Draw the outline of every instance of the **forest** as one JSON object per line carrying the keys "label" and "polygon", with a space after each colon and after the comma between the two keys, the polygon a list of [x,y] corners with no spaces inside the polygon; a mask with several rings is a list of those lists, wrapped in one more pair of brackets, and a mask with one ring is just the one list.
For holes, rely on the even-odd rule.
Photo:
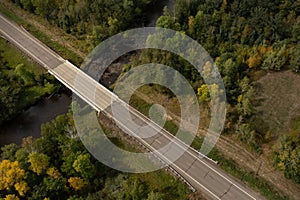
{"label": "forest", "polygon": [[[254,99],[256,90],[256,82],[262,74],[271,71],[293,70],[295,74],[299,72],[300,62],[300,1],[294,0],[278,1],[258,0],[217,0],[213,1],[199,0],[190,1],[182,0],[177,0],[174,12],[165,8],[164,13],[157,21],[157,26],[183,32],[199,42],[212,56],[222,76],[226,91],[228,104],[225,134],[235,134],[237,138],[258,153],[262,153],[261,145],[269,142],[267,132],[273,127],[266,127],[262,124],[258,114],[254,108],[257,103]],[[152,50],[145,50],[134,59],[134,63],[126,66],[125,71],[140,64],[152,62],[165,64],[173,67],[184,75],[190,82],[203,104],[210,101],[208,91],[209,85],[204,84],[202,79],[190,64],[169,52]],[[286,177],[300,184],[300,148],[298,128],[293,128],[290,133],[282,135],[279,147],[274,153],[273,162],[279,169],[283,170]],[[157,92],[161,92],[160,88]]]}
{"label": "forest", "polygon": [[45,0],[47,1],[39,0],[10,0],[24,9],[30,12],[40,16],[46,19],[55,25],[61,28],[66,32],[74,35],[80,38],[85,38],[91,41],[95,46],[106,38],[126,29],[142,25],[145,21],[145,11],[150,4],[154,2],[154,0],[141,0],[137,1],[127,0],[81,0],[77,1],[71,0]]}
{"label": "forest", "polygon": [[[162,170],[154,173],[140,174],[131,174],[121,173],[106,166],[95,159],[91,155],[85,148],[81,142],[74,126],[73,117],[71,112],[66,114],[59,116],[54,120],[41,126],[41,138],[34,140],[32,137],[24,138],[21,146],[14,144],[7,145],[1,148],[0,163],[0,198],[7,200],[27,199],[36,200],[44,199],[81,200],[112,199],[158,200],[167,199],[188,199],[189,190],[184,184]],[[114,139],[120,140],[119,137]]]}

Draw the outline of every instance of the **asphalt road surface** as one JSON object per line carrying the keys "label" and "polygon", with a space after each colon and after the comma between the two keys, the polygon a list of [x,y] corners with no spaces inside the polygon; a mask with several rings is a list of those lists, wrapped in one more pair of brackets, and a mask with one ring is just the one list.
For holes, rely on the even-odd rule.
{"label": "asphalt road surface", "polygon": [[[135,124],[148,124],[151,122],[152,131],[158,131],[156,135],[148,138],[140,139],[140,142],[153,152],[158,152],[154,150],[161,149],[171,143],[174,144],[159,153],[156,153],[158,158],[168,163],[171,157],[176,156],[177,152],[184,151],[183,155],[174,162],[171,163],[171,168],[182,177],[196,190],[198,190],[205,194],[206,197],[211,199],[238,200],[264,199],[261,195],[250,189],[242,183],[222,170],[214,163],[205,157],[199,157],[199,152],[191,148],[151,121],[133,108],[130,106],[130,114]],[[105,112],[113,118],[111,111],[111,104],[113,103],[120,117],[119,124],[133,134],[138,134],[139,131],[131,120],[127,120],[124,113],[124,108],[128,106],[114,94],[101,85],[72,64],[62,58],[56,53],[35,38],[24,29],[0,15],[0,32],[2,36],[16,46],[26,54],[44,67],[60,81],[95,109],[95,110]]]}
{"label": "asphalt road surface", "polygon": [[25,30],[24,28],[20,27],[6,18],[0,14],[0,23],[1,27],[0,32],[4,38],[8,40],[15,45],[26,54],[47,69],[55,68],[56,67],[64,62],[64,59],[62,58],[57,54],[53,51],[52,51],[46,46],[41,42],[39,41]]}

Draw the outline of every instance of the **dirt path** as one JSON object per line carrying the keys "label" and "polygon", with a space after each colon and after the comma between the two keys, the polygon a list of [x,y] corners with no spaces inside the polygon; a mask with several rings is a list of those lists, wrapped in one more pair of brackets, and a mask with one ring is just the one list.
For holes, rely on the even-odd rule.
{"label": "dirt path", "polygon": [[[300,193],[300,185],[295,183],[290,180],[286,179],[281,171],[276,170],[272,165],[268,153],[270,151],[263,151],[267,153],[261,155],[255,154],[257,153],[246,151],[247,147],[238,141],[232,136],[221,136],[218,141],[216,146],[226,157],[230,158],[236,162],[242,168],[252,172],[263,178],[275,186],[275,187],[281,194],[289,196],[292,199],[299,199]],[[136,92],[135,94],[148,103],[158,103],[167,107],[168,107],[165,96],[160,94],[155,94],[155,97],[150,95],[146,95],[140,92]],[[175,123],[180,121],[180,118],[173,113],[168,110],[169,118],[174,119]],[[205,135],[205,129],[198,133],[201,135]]]}

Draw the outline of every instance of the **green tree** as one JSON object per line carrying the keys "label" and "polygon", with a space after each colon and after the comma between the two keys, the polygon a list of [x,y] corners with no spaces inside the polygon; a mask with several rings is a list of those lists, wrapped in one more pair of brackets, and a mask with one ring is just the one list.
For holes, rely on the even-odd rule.
{"label": "green tree", "polygon": [[300,140],[299,135],[300,125],[299,120],[295,119],[292,124],[291,126],[291,130],[289,133],[285,134],[282,135],[280,141],[280,145],[278,149],[275,154],[275,161],[277,165],[278,168],[284,171],[284,173],[285,177],[293,180],[297,183],[300,183]]}
{"label": "green tree", "polygon": [[38,139],[36,143],[38,144],[40,152],[41,151],[45,154],[51,157],[52,158],[51,162],[59,162],[61,158],[62,152],[62,150],[58,147],[60,146],[64,146],[64,142],[65,142],[69,141],[65,133],[70,128],[68,123],[69,121],[69,116],[65,115],[61,115],[56,118],[56,119],[41,126],[41,133],[42,137]]}
{"label": "green tree", "polygon": [[156,26],[163,28],[166,28],[176,30],[180,30],[180,24],[174,21],[174,19],[170,16],[163,16],[159,17],[159,18],[156,23]]}
{"label": "green tree", "polygon": [[295,48],[293,48],[289,51],[291,51],[291,53],[290,68],[296,72],[300,72],[300,56],[299,58],[300,52],[300,42],[298,42]]}
{"label": "green tree", "polygon": [[262,64],[261,68],[266,70],[267,69],[274,70],[278,71],[283,68],[286,63],[288,59],[287,54],[286,44],[283,44],[278,50],[274,49],[274,50],[269,52],[264,56],[266,57]]}
{"label": "green tree", "polygon": [[249,124],[241,124],[238,129],[237,131],[237,135],[238,139],[248,145],[252,148],[256,150],[260,150],[258,146],[256,136],[256,132],[253,130],[251,128]]}
{"label": "green tree", "polygon": [[247,117],[251,116],[254,112],[253,105],[252,107],[251,99],[253,96],[254,92],[254,88],[251,86],[249,86],[248,90],[244,93],[238,96],[238,100],[237,109],[239,114],[243,117]]}
{"label": "green tree", "polygon": [[38,186],[37,184],[31,194],[30,198],[28,199],[47,199],[45,198],[52,199],[67,199],[68,195],[69,195],[68,192],[66,184],[67,183],[65,178],[62,177],[57,179],[50,177],[44,177]]}
{"label": "green tree", "polygon": [[16,161],[18,161],[20,166],[25,169],[27,169],[29,167],[29,163],[27,162],[28,160],[29,152],[27,151],[23,148],[22,148],[18,150],[17,150],[15,154]]}
{"label": "green tree", "polygon": [[12,144],[6,145],[2,147],[1,148],[2,154],[1,152],[1,157],[0,159],[3,160],[7,160],[14,161],[15,159],[15,154],[19,148],[18,145],[17,145],[13,143]]}
{"label": "green tree", "polygon": [[[17,88],[14,88],[8,85],[11,83],[7,82],[2,82],[3,85],[0,85],[0,124],[1,124],[5,121],[9,120],[10,118],[18,112],[18,102],[19,104],[21,93],[22,95],[21,87]],[[2,78],[1,75],[0,73],[0,78]]]}
{"label": "green tree", "polygon": [[30,12],[34,12],[34,7],[31,0],[20,0],[20,2],[24,9],[29,11]]}
{"label": "green tree", "polygon": [[18,65],[17,65],[14,71],[16,75],[20,77],[23,81],[25,86],[31,86],[35,85],[36,80],[34,78],[34,74],[26,69],[26,66],[24,64],[20,64]]}
{"label": "green tree", "polygon": [[163,200],[164,199],[164,195],[163,195],[160,193],[151,191],[148,195],[148,196],[147,200]]}
{"label": "green tree", "polygon": [[76,159],[78,155],[80,155],[81,152],[73,153],[75,152],[71,152],[69,153],[64,153],[63,158],[62,156],[63,162],[63,164],[61,166],[61,171],[65,173],[69,176],[77,176],[78,174],[74,168],[73,169],[73,164]]}

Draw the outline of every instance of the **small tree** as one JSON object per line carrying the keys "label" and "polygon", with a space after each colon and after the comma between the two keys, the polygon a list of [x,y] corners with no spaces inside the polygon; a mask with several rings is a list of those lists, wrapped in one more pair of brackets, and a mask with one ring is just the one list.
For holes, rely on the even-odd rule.
{"label": "small tree", "polygon": [[199,88],[198,89],[198,93],[197,93],[201,100],[205,102],[211,101],[210,100],[210,96],[208,88],[206,84],[204,84]]}
{"label": "small tree", "polygon": [[80,190],[85,186],[87,185],[87,182],[81,178],[79,177],[70,177],[68,180],[69,183],[71,187],[75,190]]}
{"label": "small tree", "polygon": [[84,154],[80,154],[74,162],[73,164],[73,168],[77,171],[76,172],[80,173],[82,177],[87,179],[92,178],[95,174],[95,167],[91,161],[90,158],[90,154],[86,153]]}
{"label": "small tree", "polygon": [[29,156],[28,162],[30,163],[30,169],[34,172],[39,175],[43,173],[44,170],[48,167],[49,163],[49,157],[46,155],[41,153],[33,152],[34,153],[30,153]]}
{"label": "small tree", "polygon": [[237,131],[237,135],[238,139],[248,145],[255,150],[259,151],[259,146],[258,148],[256,137],[257,135],[255,131],[251,129],[250,125],[248,124],[241,124],[238,129]]}

